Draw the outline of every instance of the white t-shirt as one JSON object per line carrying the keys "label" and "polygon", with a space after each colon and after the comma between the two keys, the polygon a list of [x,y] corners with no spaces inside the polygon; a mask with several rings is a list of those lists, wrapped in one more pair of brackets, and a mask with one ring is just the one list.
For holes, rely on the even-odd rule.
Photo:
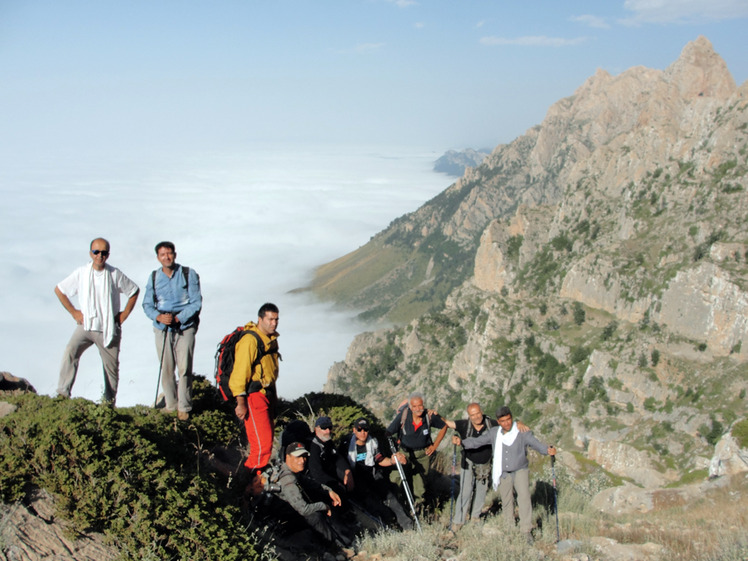
{"label": "white t-shirt", "polygon": [[[69,298],[78,296],[80,301],[80,293],[84,290],[93,297],[88,305],[81,309],[84,316],[83,328],[90,331],[105,331],[104,327],[108,318],[120,312],[120,294],[124,294],[129,298],[138,291],[138,286],[118,269],[107,264],[103,271],[92,270],[89,263],[77,269],[57,285],[58,289]],[[107,275],[111,275],[111,289],[110,298],[106,297],[106,289]],[[91,278],[93,282],[93,287],[88,286]]]}

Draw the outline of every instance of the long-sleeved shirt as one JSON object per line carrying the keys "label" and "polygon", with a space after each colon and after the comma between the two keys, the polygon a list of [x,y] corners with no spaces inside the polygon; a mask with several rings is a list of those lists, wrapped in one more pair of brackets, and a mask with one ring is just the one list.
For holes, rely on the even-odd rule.
{"label": "long-sleeved shirt", "polygon": [[330,489],[329,487],[314,480],[305,473],[293,473],[284,462],[279,471],[278,483],[281,489],[278,496],[287,503],[302,516],[309,516],[315,512],[328,510],[328,505],[321,501],[311,502],[308,498],[309,493],[318,493],[325,492],[329,493]]}
{"label": "long-sleeved shirt", "polygon": [[[146,285],[146,291],[142,305],[146,314],[153,322],[154,327],[162,330],[167,327],[155,319],[160,313],[172,313],[176,316],[182,329],[193,327],[197,323],[202,306],[202,300],[199,276],[192,268],[184,268],[177,263],[170,278],[162,269],[155,270],[155,298],[154,294],[154,275],[149,276]],[[186,279],[184,274],[185,269],[189,271]]]}
{"label": "long-sleeved shirt", "polygon": [[[543,443],[536,438],[530,430],[526,432],[519,432],[516,438],[512,444],[508,446],[502,444],[502,473],[510,473],[529,467],[529,463],[527,457],[527,448],[528,446],[534,449],[542,455],[548,455],[548,445]],[[467,438],[461,441],[465,449],[471,449],[490,444],[494,453],[494,458],[496,458],[496,450],[497,436],[502,429],[498,426],[494,426],[480,436]]]}

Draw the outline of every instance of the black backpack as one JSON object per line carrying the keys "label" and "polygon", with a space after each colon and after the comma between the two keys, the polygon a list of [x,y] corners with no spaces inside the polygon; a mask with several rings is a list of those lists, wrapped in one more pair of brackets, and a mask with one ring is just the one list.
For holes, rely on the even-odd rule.
{"label": "black backpack", "polygon": [[279,354],[277,348],[277,344],[271,346],[271,350],[266,350],[264,342],[259,334],[254,331],[249,329],[245,329],[245,326],[239,326],[235,330],[224,337],[218,345],[215,357],[215,374],[216,384],[220,394],[224,401],[230,401],[235,398],[229,387],[229,380],[234,367],[235,355],[235,346],[243,336],[249,334],[256,338],[257,344],[257,356],[251,366],[252,371],[258,365],[263,357],[269,354]]}

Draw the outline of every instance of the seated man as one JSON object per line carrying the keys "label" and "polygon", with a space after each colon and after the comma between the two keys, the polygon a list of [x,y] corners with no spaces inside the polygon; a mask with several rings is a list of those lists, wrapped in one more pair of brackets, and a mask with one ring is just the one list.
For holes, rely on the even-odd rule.
{"label": "seated man", "polygon": [[354,478],[350,467],[343,456],[338,453],[332,440],[332,422],[329,416],[321,416],[315,421],[314,436],[309,446],[310,455],[308,465],[309,475],[318,482],[331,488],[345,500],[346,495],[354,490]]}
{"label": "seated man", "polygon": [[402,453],[387,458],[380,452],[377,439],[368,434],[370,427],[367,419],[362,417],[355,421],[353,427],[353,434],[343,440],[340,450],[341,455],[347,458],[349,464],[353,470],[356,486],[353,493],[353,499],[373,515],[378,517],[387,523],[392,523],[393,515],[402,529],[412,529],[414,523],[406,514],[402,506],[392,491],[397,489],[382,472],[382,468],[392,467],[397,460],[402,464],[407,461]]}
{"label": "seated man", "polygon": [[305,473],[306,464],[309,454],[305,446],[297,441],[288,445],[285,452],[285,460],[278,472],[276,481],[271,480],[271,484],[278,484],[277,496],[288,504],[299,514],[304,518],[306,522],[328,542],[344,547],[350,547],[353,541],[344,525],[337,523],[333,517],[331,507],[339,507],[341,503],[340,497],[329,487],[316,481]]}

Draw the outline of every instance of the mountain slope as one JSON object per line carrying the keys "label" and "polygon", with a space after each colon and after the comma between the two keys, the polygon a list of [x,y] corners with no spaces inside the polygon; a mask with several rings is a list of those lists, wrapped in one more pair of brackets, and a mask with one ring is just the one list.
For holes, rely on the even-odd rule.
{"label": "mountain slope", "polygon": [[713,50],[709,41],[702,37],[687,46],[678,60],[665,71],[634,68],[614,77],[600,70],[571,96],[551,106],[543,123],[509,144],[499,146],[480,165],[416,211],[399,218],[366,245],[340,259],[319,268],[312,288],[318,295],[364,311],[364,317],[407,321],[427,311],[440,309],[447,294],[473,274],[472,266],[482,233],[492,220],[512,217],[520,205],[556,204],[568,190],[594,180],[597,189],[609,190],[615,198],[628,181],[635,181],[673,160],[692,165],[707,173],[739,156],[727,154],[735,136],[724,113],[742,99],[722,59]]}
{"label": "mountain slope", "polygon": [[[347,393],[384,417],[409,390],[427,391],[430,405],[449,415],[464,416],[464,405],[478,399],[488,410],[507,402],[543,434],[615,474],[655,488],[706,472],[715,441],[745,413],[748,382],[748,197],[747,193],[748,86],[736,87],[726,67],[703,36],[685,47],[679,59],[664,71],[634,68],[614,77],[600,70],[573,95],[552,105],[543,123],[508,145],[498,147],[481,166],[415,212],[397,220],[368,245],[342,259],[335,279],[326,288],[347,287],[347,302],[395,319],[413,318],[405,325],[359,336],[350,347],[345,361],[332,367],[325,390]],[[387,270],[388,300],[377,300],[375,288],[383,286],[384,275],[347,286],[345,271],[356,271],[364,254],[370,271]],[[413,297],[428,286],[453,286],[447,297],[416,310]],[[450,253],[428,242],[435,239],[455,250]],[[397,255],[401,260],[396,267],[383,267]]]}

